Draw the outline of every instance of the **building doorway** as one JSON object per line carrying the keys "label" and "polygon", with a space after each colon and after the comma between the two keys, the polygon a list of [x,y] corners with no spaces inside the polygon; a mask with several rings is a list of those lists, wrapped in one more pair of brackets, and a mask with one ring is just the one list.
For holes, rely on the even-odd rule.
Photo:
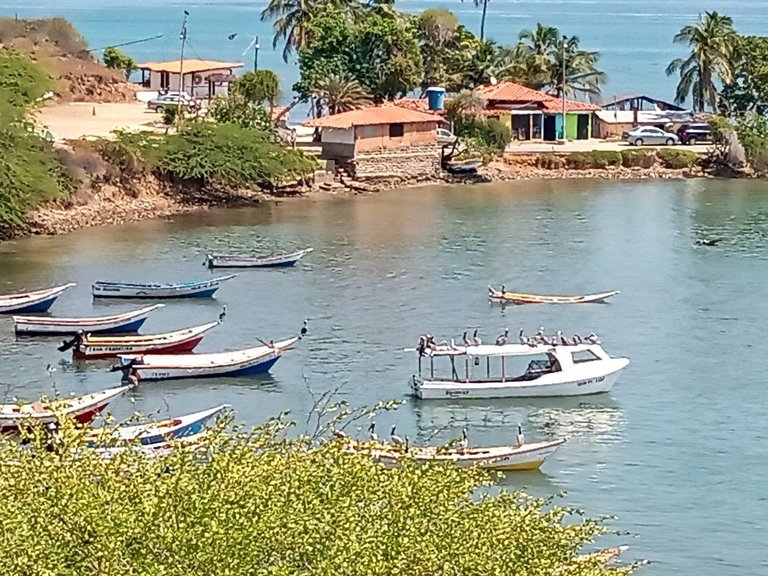
{"label": "building doorway", "polygon": [[543,139],[546,141],[556,141],[557,137],[556,116],[552,115],[548,115],[544,117],[544,122]]}
{"label": "building doorway", "polygon": [[585,140],[589,138],[589,133],[590,115],[586,114],[579,114],[577,117],[577,139],[581,140]]}

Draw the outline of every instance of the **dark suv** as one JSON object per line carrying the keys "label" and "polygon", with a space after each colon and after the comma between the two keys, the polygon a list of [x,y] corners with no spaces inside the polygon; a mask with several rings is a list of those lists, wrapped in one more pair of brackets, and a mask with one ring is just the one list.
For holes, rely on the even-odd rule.
{"label": "dark suv", "polygon": [[691,123],[689,124],[684,124],[678,129],[677,133],[682,144],[694,145],[703,141],[709,141],[711,138],[711,126],[707,123]]}

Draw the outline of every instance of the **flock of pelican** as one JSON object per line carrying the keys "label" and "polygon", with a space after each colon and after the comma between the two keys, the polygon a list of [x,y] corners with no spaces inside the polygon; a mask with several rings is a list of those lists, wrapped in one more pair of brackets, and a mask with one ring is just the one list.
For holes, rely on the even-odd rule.
{"label": "flock of pelican", "polygon": [[[571,337],[564,336],[561,330],[551,337],[545,334],[544,327],[540,327],[537,333],[532,336],[526,336],[522,327],[519,332],[518,339],[519,344],[533,347],[542,346],[573,346],[583,344],[601,344],[598,337],[593,331],[585,337],[575,334]],[[428,350],[451,349],[458,348],[454,342],[442,341],[437,343],[431,333],[419,337],[417,350],[421,356]],[[482,341],[478,334],[478,329],[475,329],[471,337],[468,335],[469,331],[464,331],[462,338],[463,347],[481,346]],[[509,344],[509,329],[505,329],[503,333],[496,338],[495,346],[503,346]]]}

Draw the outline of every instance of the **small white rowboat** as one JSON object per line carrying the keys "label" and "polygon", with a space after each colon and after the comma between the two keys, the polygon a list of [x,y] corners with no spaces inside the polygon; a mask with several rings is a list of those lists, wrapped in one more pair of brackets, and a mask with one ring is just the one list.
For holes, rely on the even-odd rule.
{"label": "small white rowboat", "polygon": [[15,432],[20,425],[31,422],[39,422],[45,424],[53,422],[62,415],[67,415],[80,423],[89,423],[97,416],[115,399],[127,391],[129,386],[118,387],[79,397],[52,400],[42,399],[33,403],[20,405],[16,404],[6,405],[0,405],[0,432]]}
{"label": "small white rowboat", "polygon": [[313,247],[293,252],[269,255],[207,255],[205,264],[210,268],[247,268],[270,267],[289,267],[294,265],[302,258],[313,251]]}
{"label": "small white rowboat", "polygon": [[164,306],[162,303],[145,308],[117,315],[103,317],[81,318],[67,318],[24,316],[13,316],[16,333],[21,334],[50,334],[55,335],[83,333],[126,333],[138,331],[150,313]]}
{"label": "small white rowboat", "polygon": [[122,370],[125,379],[133,375],[140,381],[147,381],[226,376],[246,376],[265,373],[275,364],[285,351],[292,349],[301,337],[294,337],[274,344],[227,352],[203,354],[157,355],[152,354],[140,355],[119,355],[121,364],[117,369]]}
{"label": "small white rowboat", "polygon": [[67,289],[77,284],[69,283],[61,286],[24,293],[5,295],[0,295],[0,313],[42,313],[47,312],[56,299]]}
{"label": "small white rowboat", "polygon": [[407,451],[401,446],[379,445],[372,446],[364,444],[350,447],[349,451],[367,454],[387,467],[397,467],[410,458],[420,463],[439,463],[450,464],[462,467],[478,466],[486,469],[504,471],[527,470],[536,470],[567,440],[559,439],[548,442],[525,443],[521,445],[478,448],[465,448],[409,447]]}
{"label": "small white rowboat", "polygon": [[94,297],[113,298],[151,299],[162,298],[199,298],[212,297],[223,282],[235,278],[235,274],[204,281],[198,281],[169,284],[151,284],[96,281],[92,286],[92,293]]}

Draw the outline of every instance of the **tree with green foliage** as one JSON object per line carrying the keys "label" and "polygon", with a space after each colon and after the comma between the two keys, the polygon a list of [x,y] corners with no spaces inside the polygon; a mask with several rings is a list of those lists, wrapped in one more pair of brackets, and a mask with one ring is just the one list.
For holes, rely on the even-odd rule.
{"label": "tree with green foliage", "polygon": [[706,11],[696,24],[684,26],[674,38],[674,43],[685,44],[691,48],[688,58],[677,58],[668,65],[666,72],[668,76],[679,73],[680,78],[677,88],[675,102],[681,105],[691,96],[694,111],[704,111],[708,107],[715,111],[717,104],[717,81],[727,84],[733,81],[734,73],[734,52],[737,41],[737,34],[731,18],[714,11]]}
{"label": "tree with green foliage", "polygon": [[241,91],[234,90],[225,96],[218,96],[213,101],[209,112],[212,119],[219,123],[234,124],[245,128],[249,128],[267,132],[273,132],[275,127],[269,111],[246,97]]}
{"label": "tree with green foliage", "polygon": [[130,75],[136,68],[136,63],[134,59],[115,47],[107,47],[104,50],[102,59],[106,67],[112,69],[121,70],[125,75],[126,81],[130,76]]}
{"label": "tree with green foliage", "polygon": [[266,104],[273,108],[279,100],[281,94],[279,78],[276,73],[270,70],[260,70],[252,72],[247,72],[235,81],[232,85],[230,91],[241,94],[247,100],[256,105],[262,106]]}
{"label": "tree with green foliage", "polygon": [[724,85],[720,95],[718,106],[720,112],[729,116],[734,116],[748,112],[754,112],[764,115],[768,114],[768,37],[739,36],[734,50],[734,73],[732,81]]}
{"label": "tree with green foliage", "polygon": [[306,100],[311,98],[319,84],[332,75],[358,81],[376,102],[404,95],[419,86],[423,76],[422,58],[410,24],[369,11],[352,20],[344,10],[329,6],[315,17],[308,29],[314,40],[310,46],[299,51],[300,80],[293,88]]}
{"label": "tree with green foliage", "polygon": [[[174,444],[174,449],[148,456],[114,440],[102,440],[112,446],[110,458],[83,446],[85,432],[63,419],[54,444],[41,425],[26,433],[26,445],[4,439],[0,456],[0,530],[3,535],[3,574],[9,576],[40,574],[63,576],[143,574],[153,576],[208,576],[258,574],[273,576],[357,576],[361,574],[409,574],[415,576],[481,575],[486,576],[627,576],[632,567],[607,567],[605,555],[583,553],[597,537],[608,532],[604,519],[592,519],[552,501],[494,487],[491,476],[478,469],[464,469],[448,465],[420,465],[406,458],[402,468],[388,470],[364,454],[349,451],[346,440],[315,442],[305,436],[286,438],[284,421],[273,421],[252,430],[217,428],[200,441]],[[115,428],[110,423],[99,438],[109,439]]]}
{"label": "tree with green foliage", "polygon": [[597,65],[601,54],[596,51],[588,51],[580,49],[580,40],[578,36],[560,37],[557,43],[550,52],[551,67],[547,81],[543,87],[548,93],[557,97],[562,97],[564,91],[567,97],[592,96],[599,96],[601,92],[601,86],[606,82],[606,74],[598,69]]}

